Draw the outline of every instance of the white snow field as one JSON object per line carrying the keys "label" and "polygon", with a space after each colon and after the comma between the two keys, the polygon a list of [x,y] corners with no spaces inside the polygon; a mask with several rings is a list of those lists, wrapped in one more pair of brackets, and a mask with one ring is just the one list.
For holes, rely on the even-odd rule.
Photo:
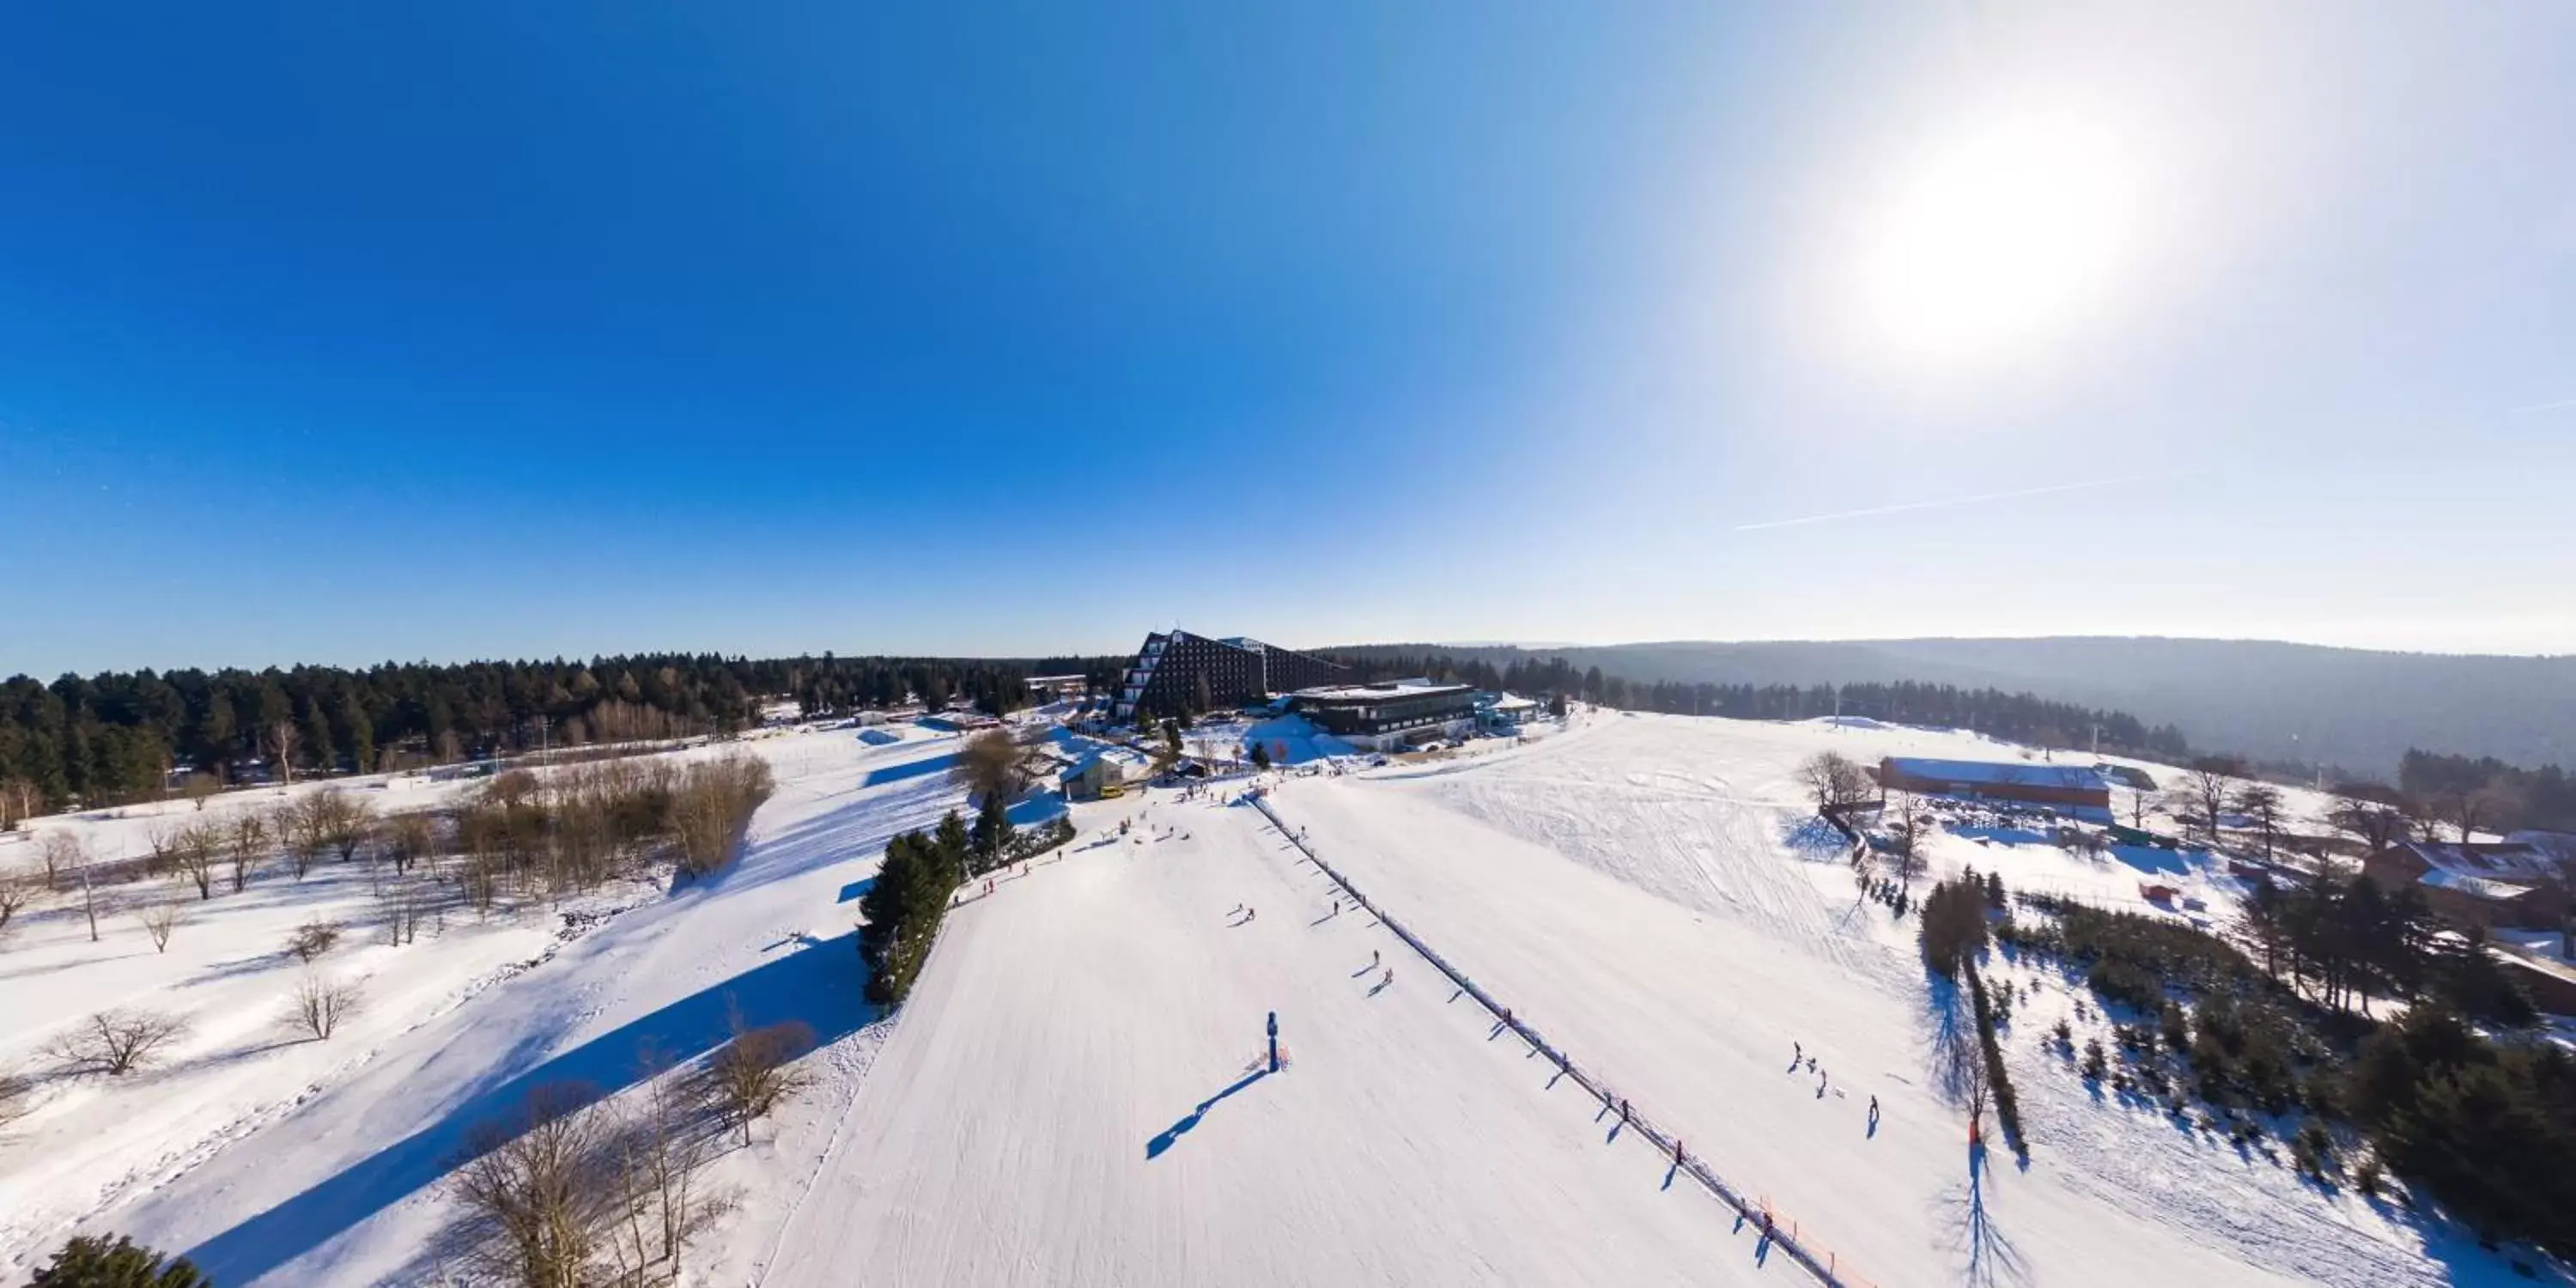
{"label": "white snow field", "polygon": [[[2320,1282],[2347,1285],[2523,1281],[2466,1237],[2434,1234],[2384,1204],[2302,1182],[2288,1166],[2178,1125],[2155,1110],[2097,1098],[2046,1042],[2047,1027],[2070,1008],[2064,977],[1997,958],[1988,977],[2041,989],[2017,1014],[2006,1046],[2033,1151],[2026,1171],[1998,1148],[1972,1184],[1963,1116],[1933,1084],[1943,1023],[1912,946],[1912,925],[1859,898],[1840,844],[1813,846],[1795,767],[1823,747],[1869,762],[1886,753],[2000,757],[2011,753],[1971,735],[1644,716],[1598,717],[1558,738],[1449,766],[1288,781],[1275,807],[1335,867],[1508,1006],[1674,1132],[1739,1190],[1764,1198],[1859,1279],[1882,1285],[1972,1281],[2091,1284]],[[2135,869],[2115,858],[2102,870],[2046,845],[1978,845],[1952,837],[1935,855],[1936,868],[1968,862],[2058,889],[2093,881],[2134,895]],[[2156,877],[2233,901],[2230,880],[2195,868]],[[1790,1065],[1796,1051],[1816,1058],[1821,1076]],[[1875,1094],[1883,1111],[1872,1134],[1865,1105]]]}
{"label": "white snow field", "polygon": [[[552,1081],[631,1089],[640,1046],[687,1060],[724,1039],[729,1012],[814,1026],[813,1085],[714,1167],[738,1206],[693,1249],[690,1283],[759,1285],[1652,1284],[1815,1281],[1771,1241],[1362,911],[1255,808],[1163,790],[1075,808],[1082,840],[956,907],[907,1007],[884,1018],[861,1002],[855,904],[891,836],[959,803],[948,736],[871,746],[846,729],[753,740],[780,782],[727,874],[673,891],[645,886],[422,939],[338,949],[332,967],[366,977],[376,1006],[332,1043],[287,1042],[272,1021],[297,968],[276,952],[285,929],[320,907],[364,908],[363,877],[329,871],[221,897],[158,955],[128,917],[91,945],[76,909],[51,904],[0,950],[0,1069],[88,1011],[147,1000],[194,1016],[198,1033],[160,1073],[52,1088],[0,1140],[0,1282],[14,1282],[73,1229],[115,1231],[196,1260],[223,1287],[451,1283],[438,1249],[456,1213],[445,1182],[468,1132]],[[1587,713],[1563,733],[1426,763],[1269,774],[1271,807],[1386,911],[1668,1133],[1848,1284],[2522,1284],[2494,1254],[2115,1097],[2098,1102],[2043,1036],[2070,1004],[2065,979],[1996,957],[1989,978],[2033,989],[2006,1042],[2033,1148],[2026,1171],[1998,1148],[1973,1172],[1962,1116],[1934,1083],[1943,1012],[1914,958],[1912,926],[1859,899],[1840,845],[1809,824],[1794,769],[1810,753],[2018,756],[1968,734]],[[2223,917],[2236,889],[2201,858],[2121,854],[2096,865],[2014,833],[1943,837],[1934,866],[1996,868],[2013,884],[2134,899],[2141,878],[2177,886]],[[1276,1011],[1289,1067],[1263,1072],[1263,1017]]]}
{"label": "white snow field", "polygon": [[[896,746],[867,746],[847,732],[797,734],[745,743],[772,762],[780,786],[755,817],[744,862],[718,877],[669,892],[647,887],[564,911],[591,915],[628,905],[584,934],[544,907],[489,926],[456,923],[409,946],[342,947],[326,959],[333,969],[367,978],[369,1010],[331,1042],[292,1041],[274,1022],[298,969],[280,950],[287,928],[315,912],[363,910],[365,878],[325,863],[303,884],[274,873],[242,895],[220,895],[157,956],[130,920],[91,946],[76,906],[52,909],[0,953],[0,1068],[28,1059],[57,1028],[102,1006],[148,1004],[189,1013],[198,1033],[162,1072],[88,1081],[40,1099],[34,1114],[0,1135],[0,1281],[14,1281],[75,1229],[113,1230],[193,1259],[221,1285],[418,1283],[435,1279],[428,1257],[452,1213],[441,1184],[473,1125],[506,1114],[540,1083],[583,1080],[613,1092],[633,1081],[638,1048],[648,1040],[675,1061],[706,1052],[725,1037],[729,1004],[755,1024],[800,1017],[827,1043],[810,1061],[826,1075],[813,1100],[837,1106],[873,1048],[852,930],[859,887],[894,831],[930,824],[960,797],[944,775],[955,741],[910,733]],[[765,1187],[801,1183],[766,1141],[722,1164],[749,1199],[735,1226],[755,1234],[784,1206]]]}
{"label": "white snow field", "polygon": [[[1158,839],[1082,843],[951,914],[943,942],[860,1095],[851,1122],[762,1282],[782,1288],[853,1284],[1095,1285],[1805,1282],[1660,1155],[1512,1037],[1353,907],[1331,916],[1329,884],[1250,809],[1159,794],[1138,818]],[[1264,1016],[1276,1010],[1289,1067],[1272,1076],[1264,1064]]]}

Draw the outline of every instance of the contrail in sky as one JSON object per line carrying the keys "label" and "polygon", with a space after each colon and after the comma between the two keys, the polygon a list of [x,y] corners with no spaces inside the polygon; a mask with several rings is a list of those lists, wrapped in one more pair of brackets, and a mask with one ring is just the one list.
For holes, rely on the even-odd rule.
{"label": "contrail in sky", "polygon": [[1930,509],[1957,507],[1995,501],[2099,488],[2141,481],[2149,476],[2124,476],[1965,496],[1920,501],[1737,525],[1733,530],[1739,532],[1765,530]]}
{"label": "contrail in sky", "polygon": [[2576,407],[2576,398],[2561,401],[2509,409],[2507,415],[2524,415]]}

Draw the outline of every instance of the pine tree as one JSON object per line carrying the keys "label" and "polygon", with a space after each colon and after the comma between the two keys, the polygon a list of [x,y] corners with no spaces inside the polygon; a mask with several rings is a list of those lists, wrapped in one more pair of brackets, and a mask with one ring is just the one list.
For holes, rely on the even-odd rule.
{"label": "pine tree", "polygon": [[932,837],[933,875],[944,880],[934,897],[944,901],[946,889],[962,882],[973,847],[968,827],[954,809],[945,814]]}
{"label": "pine tree", "polygon": [[865,920],[860,937],[861,952],[873,966],[882,967],[892,945],[929,881],[923,858],[924,840],[917,831],[898,835],[890,841],[875,878],[859,904]]}
{"label": "pine tree", "polygon": [[336,767],[337,758],[330,728],[319,699],[306,704],[302,735],[304,749],[314,765],[316,773],[327,775]]}
{"label": "pine tree", "polygon": [[979,874],[999,866],[1008,853],[1016,831],[1008,818],[1007,809],[998,793],[987,793],[969,838],[973,861],[970,873]]}
{"label": "pine tree", "polygon": [[165,1262],[163,1255],[137,1245],[120,1235],[111,1243],[101,1238],[81,1236],[71,1239],[33,1279],[30,1288],[211,1288],[211,1281],[185,1259]]}

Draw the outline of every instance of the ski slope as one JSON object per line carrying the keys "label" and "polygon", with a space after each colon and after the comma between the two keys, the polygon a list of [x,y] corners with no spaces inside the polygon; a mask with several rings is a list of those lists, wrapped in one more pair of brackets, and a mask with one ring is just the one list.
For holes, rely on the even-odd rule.
{"label": "ski slope", "polygon": [[[58,903],[25,926],[0,963],[0,1064],[26,1057],[57,1027],[100,1006],[145,999],[188,1010],[199,1031],[172,1066],[138,1081],[55,1089],[0,1141],[0,1279],[14,1279],[71,1230],[115,1231],[193,1258],[224,1286],[441,1283],[457,1212],[446,1181],[467,1132],[558,1080],[630,1091],[644,1046],[684,1061],[723,1040],[728,1010],[814,1025],[813,1085],[712,1170],[735,1207],[692,1251],[692,1282],[755,1285],[1812,1283],[1785,1254],[1358,910],[1255,809],[1165,790],[1074,808],[1083,840],[954,910],[909,1005],[889,1018],[861,1003],[855,904],[890,837],[960,804],[949,735],[872,746],[843,730],[753,740],[779,779],[727,874],[673,890],[644,886],[391,945],[349,945],[333,961],[367,977],[377,1006],[331,1044],[279,1039],[282,932],[315,911],[363,911],[363,879],[332,870],[219,898],[160,955],[121,922],[94,945]],[[1759,1204],[1850,1284],[2520,1284],[2498,1258],[2390,1207],[2302,1183],[2282,1164],[2092,1093],[2040,1039],[2070,1004],[2065,980],[1998,958],[1988,977],[2032,989],[2006,1042],[2034,1149],[2027,1171],[2000,1152],[1978,1167],[1936,1069],[1943,1042],[1969,1041],[1913,960],[1912,927],[1857,899],[1841,847],[1809,822],[1795,766],[1812,753],[2016,756],[1971,734],[1589,714],[1553,736],[1372,770],[1308,765],[1268,776],[1277,813],[1384,908]],[[1940,838],[1935,870],[1975,863],[2017,884],[2132,892],[2141,870],[2001,834]],[[2224,907],[2233,887],[2204,864],[2157,875]],[[1290,1067],[1262,1071],[1262,1018],[1276,1010]],[[143,819],[73,820],[105,848]]]}
{"label": "ski slope", "polygon": [[[1158,794],[1137,817],[1158,839],[1084,843],[952,913],[937,953],[855,1104],[850,1129],[763,1282],[776,1288],[888,1284],[1062,1285],[1631,1283],[1804,1283],[1802,1275],[1647,1145],[1488,1018],[1355,909],[1331,916],[1331,885],[1251,809]],[[1264,1015],[1277,1011],[1290,1067],[1271,1076],[1262,1061]]]}
{"label": "ski slope", "polygon": [[[1886,754],[1975,754],[1971,735],[1655,717],[1612,717],[1523,748],[1446,766],[1284,782],[1274,804],[1331,863],[1493,992],[1697,1148],[1736,1187],[1766,1199],[1859,1276],[1880,1286],[1961,1282],[2435,1284],[2513,1278],[2500,1261],[2348,1192],[2328,1195],[2279,1164],[2178,1127],[2153,1110],[2100,1102],[2041,1038],[2068,1001],[2065,979],[1997,959],[1988,977],[2039,986],[2006,1041],[2034,1152],[2026,1171],[2000,1151],[1974,1176],[1963,1116],[1938,1084],[1936,1049],[1974,1033],[1924,980],[1905,924],[1858,898],[1841,848],[1808,845],[1795,775],[1798,762],[1828,746],[1865,761]],[[1965,846],[1983,866],[2078,862],[2043,846],[2050,858]],[[1865,1120],[1870,1095],[1884,1110],[1874,1134]],[[1817,1058],[1820,1076],[1790,1064],[1798,1052]]]}

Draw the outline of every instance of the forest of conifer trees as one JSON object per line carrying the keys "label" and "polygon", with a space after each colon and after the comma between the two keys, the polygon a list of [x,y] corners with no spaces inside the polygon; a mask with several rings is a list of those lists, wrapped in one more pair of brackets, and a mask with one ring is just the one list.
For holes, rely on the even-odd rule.
{"label": "forest of conifer trees", "polygon": [[48,685],[21,675],[0,684],[0,822],[73,805],[115,804],[171,791],[174,772],[193,771],[218,780],[374,771],[559,746],[722,735],[756,724],[764,699],[791,698],[805,715],[830,716],[917,700],[935,707],[960,698],[995,714],[1025,705],[1027,666],[1014,661],[832,656],[756,660],[714,655],[645,655],[550,661],[383,664],[363,669],[328,667],[114,672],[64,676]]}

